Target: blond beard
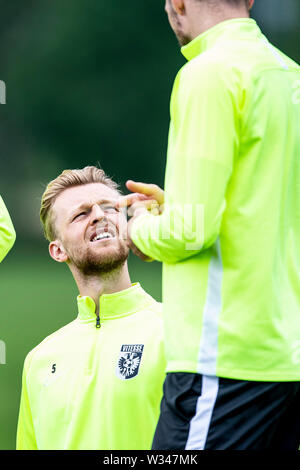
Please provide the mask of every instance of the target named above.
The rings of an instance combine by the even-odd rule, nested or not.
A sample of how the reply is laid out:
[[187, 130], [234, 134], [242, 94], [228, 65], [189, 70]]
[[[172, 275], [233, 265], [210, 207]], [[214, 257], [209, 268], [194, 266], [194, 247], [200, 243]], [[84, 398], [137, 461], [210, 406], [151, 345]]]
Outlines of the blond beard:
[[87, 250], [84, 254], [78, 253], [67, 253], [69, 258], [69, 262], [75, 266], [84, 276], [92, 276], [96, 275], [107, 274], [116, 270], [122, 267], [128, 258], [129, 254], [129, 248], [124, 244], [120, 244], [113, 252], [106, 255], [98, 255]]

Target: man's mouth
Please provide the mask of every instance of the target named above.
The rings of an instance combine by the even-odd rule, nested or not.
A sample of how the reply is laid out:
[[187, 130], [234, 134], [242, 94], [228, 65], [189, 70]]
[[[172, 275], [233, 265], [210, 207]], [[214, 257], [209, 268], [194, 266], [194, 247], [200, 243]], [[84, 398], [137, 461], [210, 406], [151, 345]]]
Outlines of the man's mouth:
[[115, 234], [112, 230], [108, 230], [102, 229], [103, 230], [98, 230], [92, 234], [91, 239], [90, 237], [90, 242], [95, 242], [101, 240], [113, 239], [117, 236]]

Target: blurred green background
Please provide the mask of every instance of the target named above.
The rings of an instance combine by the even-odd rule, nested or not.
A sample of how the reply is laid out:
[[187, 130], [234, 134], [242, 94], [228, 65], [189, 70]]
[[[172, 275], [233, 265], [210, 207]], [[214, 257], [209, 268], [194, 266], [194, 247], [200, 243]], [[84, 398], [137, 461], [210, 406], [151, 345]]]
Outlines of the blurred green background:
[[[164, 12], [164, 0], [133, 0], [129, 3], [119, 0], [104, 2], [97, 0], [29, 0], [25, 2], [0, 0], [0, 79], [5, 81], [7, 89], [6, 105], [0, 105], [1, 121], [0, 131], [1, 153], [0, 191], [12, 216], [17, 233], [17, 241], [14, 248], [0, 266], [1, 303], [0, 326], [0, 339], [6, 343], [6, 365], [0, 365], [0, 449], [14, 449], [23, 362], [26, 354], [46, 336], [76, 317], [76, 287], [67, 268], [52, 261], [48, 255], [47, 244], [43, 239], [38, 217], [40, 198], [47, 182], [55, 177], [65, 168], [80, 168], [88, 164], [100, 164], [106, 172], [124, 186], [124, 182], [130, 178], [163, 185], [169, 116], [169, 100], [174, 76], [184, 62]], [[300, 0], [256, 0], [253, 16], [273, 43], [300, 63]], [[144, 264], [131, 256], [130, 267], [132, 281], [140, 281], [146, 290], [159, 300], [161, 299], [161, 268], [158, 263]]]

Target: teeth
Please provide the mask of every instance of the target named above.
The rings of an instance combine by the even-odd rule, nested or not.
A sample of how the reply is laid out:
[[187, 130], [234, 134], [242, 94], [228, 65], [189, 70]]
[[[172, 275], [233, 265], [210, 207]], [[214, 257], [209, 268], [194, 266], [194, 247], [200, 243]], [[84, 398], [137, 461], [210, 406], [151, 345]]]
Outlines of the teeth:
[[107, 232], [104, 232], [96, 236], [92, 239], [92, 242], [103, 239], [113, 238], [112, 234], [111, 234]]

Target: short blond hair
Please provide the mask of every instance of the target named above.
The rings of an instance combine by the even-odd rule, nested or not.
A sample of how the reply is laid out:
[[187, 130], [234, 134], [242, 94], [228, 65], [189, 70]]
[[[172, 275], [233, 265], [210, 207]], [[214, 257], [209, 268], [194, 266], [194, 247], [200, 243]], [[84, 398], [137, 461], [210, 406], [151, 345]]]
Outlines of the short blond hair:
[[72, 187], [93, 183], [101, 183], [116, 191], [120, 194], [119, 185], [106, 175], [102, 169], [94, 166], [87, 166], [82, 169], [69, 169], [65, 170], [56, 178], [48, 184], [42, 196], [40, 212], [40, 218], [43, 228], [45, 237], [48, 241], [52, 241], [56, 238], [55, 223], [52, 210], [56, 198], [65, 190]]

